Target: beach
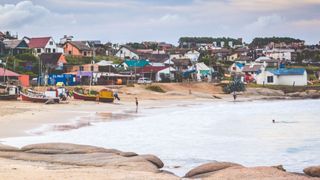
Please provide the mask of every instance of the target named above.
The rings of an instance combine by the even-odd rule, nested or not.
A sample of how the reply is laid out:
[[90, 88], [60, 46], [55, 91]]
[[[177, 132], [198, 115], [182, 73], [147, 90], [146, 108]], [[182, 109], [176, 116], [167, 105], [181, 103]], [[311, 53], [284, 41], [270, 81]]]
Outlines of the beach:
[[[192, 123], [187, 121], [181, 130], [177, 129], [175, 134], [170, 135], [170, 131], [174, 132], [176, 127], [181, 126], [181, 120], [171, 122], [167, 120], [160, 124], [156, 123], [169, 116], [177, 120], [186, 110], [191, 118], [196, 118], [197, 111], [205, 117], [207, 115], [201, 109], [228, 105], [232, 108], [240, 108], [240, 104], [245, 107], [255, 105], [263, 105], [265, 109], [276, 105], [277, 101], [273, 104], [265, 100], [266, 96], [255, 96], [239, 95], [237, 101], [233, 102], [231, 95], [226, 95], [215, 89], [210, 89], [207, 85], [199, 84], [194, 87], [188, 84], [181, 86], [165, 87], [167, 92], [161, 93], [145, 91], [143, 86], [131, 88], [127, 87], [118, 89], [121, 100], [111, 104], [70, 100], [66, 103], [50, 105], [20, 102], [1, 102], [0, 119], [1, 130], [0, 139], [5, 140], [4, 144], [9, 144], [20, 148], [28, 144], [57, 142], [85, 144], [107, 148], [116, 148], [123, 151], [133, 151], [139, 154], [155, 154], [164, 161], [164, 170], [174, 171], [181, 177], [189, 170], [201, 164], [216, 160], [221, 161], [231, 161], [233, 156], [216, 157], [202, 152], [193, 152], [195, 147], [188, 143], [184, 144], [180, 147], [179, 141], [188, 142], [187, 138], [199, 136], [200, 139], [194, 138], [199, 147], [206, 147], [206, 139], [210, 137], [197, 130], [193, 132], [187, 128], [192, 127], [197, 128], [197, 122]], [[161, 172], [147, 171], [142, 172], [135, 169], [114, 169], [114, 167], [105, 169], [89, 166], [79, 170], [79, 166], [36, 162], [16, 161], [4, 158], [1, 162], [4, 168], [0, 170], [7, 173], [1, 176], [10, 178], [19, 177], [27, 177], [25, 173], [31, 169], [38, 174], [38, 179], [46, 175], [52, 174], [52, 179], [85, 177], [97, 179], [102, 179], [106, 175], [112, 179], [143, 179], [152, 177], [156, 179], [175, 179], [177, 176]], [[244, 157], [237, 162], [249, 166], [252, 160], [257, 162], [250, 167], [267, 165], [269, 166], [283, 164], [277, 161], [281, 155], [268, 163], [264, 163], [263, 159], [257, 160], [258, 154], [251, 159]], [[165, 150], [167, 145], [179, 149], [184, 148], [185, 155], [172, 154], [166, 158]], [[292, 125], [296, 125], [296, 120], [281, 120], [278, 125], [288, 129]], [[225, 150], [231, 152], [232, 146], [221, 146], [207, 147], [218, 152]], [[219, 134], [224, 129], [231, 132], [234, 127], [230, 124], [226, 126], [222, 124], [222, 129], [211, 128]], [[247, 135], [243, 140], [248, 141], [248, 145], [258, 143]], [[163, 148], [163, 151], [152, 150], [152, 146], [147, 145], [154, 143], [157, 149]], [[272, 140], [272, 136], [267, 133], [261, 137]], [[135, 97], [139, 100], [138, 112], [136, 112]], [[157, 128], [161, 130], [168, 129], [168, 132], [154, 132]], [[190, 131], [185, 137], [186, 141], [181, 139], [184, 132]], [[189, 157], [194, 155], [193, 159], [183, 160], [184, 156]], [[216, 114], [228, 114], [228, 112], [222, 112], [218, 109]], [[272, 126], [271, 119], [264, 123]], [[229, 142], [237, 144], [236, 140], [244, 135]], [[301, 173], [303, 168], [299, 167], [297, 172]], [[202, 128], [213, 126], [204, 124]], [[296, 101], [292, 101], [294, 110]], [[244, 146], [244, 150], [253, 146]], [[259, 128], [266, 125], [259, 123]], [[241, 148], [236, 150], [241, 155]], [[150, 128], [139, 132], [139, 129]], [[275, 96], [267, 96], [272, 100]], [[218, 143], [219, 139], [211, 140]], [[290, 104], [284, 104], [279, 106], [286, 106]], [[208, 123], [211, 121], [204, 121], [203, 123]], [[284, 138], [282, 142], [289, 140]], [[307, 177], [298, 176], [302, 179]], [[226, 118], [220, 115], [221, 119]], [[150, 141], [145, 141], [149, 137]], [[193, 151], [188, 153], [188, 149]], [[129, 177], [124, 175], [129, 173]], [[141, 137], [137, 138], [140, 133]], [[164, 139], [158, 138], [162, 136]], [[172, 157], [176, 157], [175, 161]]]

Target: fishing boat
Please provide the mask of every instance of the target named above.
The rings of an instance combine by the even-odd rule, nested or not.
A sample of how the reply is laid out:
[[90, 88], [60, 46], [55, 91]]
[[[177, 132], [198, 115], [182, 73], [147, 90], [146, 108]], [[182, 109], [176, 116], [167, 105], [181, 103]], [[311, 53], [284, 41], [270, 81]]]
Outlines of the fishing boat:
[[108, 102], [112, 102], [114, 101], [113, 92], [111, 90], [107, 89], [103, 89], [97, 94], [84, 94], [78, 91], [74, 91], [73, 94], [74, 99], [89, 101], [93, 101]]
[[19, 96], [18, 91], [19, 93], [18, 87], [14, 86], [0, 86], [0, 100], [17, 100], [17, 99]]
[[34, 102], [39, 103], [45, 103], [49, 101], [49, 100], [53, 100], [53, 102], [58, 103], [60, 102], [60, 99], [56, 97], [52, 97], [36, 94], [29, 93], [25, 93], [21, 92], [20, 95], [21, 95], [21, 99], [24, 101]]
[[88, 95], [80, 93], [81, 92], [74, 91], [73, 94], [74, 99], [89, 101], [95, 101], [99, 98], [98, 97], [97, 95], [93, 95], [89, 94]]
[[99, 94], [98, 100], [101, 102], [113, 102], [114, 100], [114, 98], [113, 91], [112, 91], [108, 89], [104, 89], [100, 91]]

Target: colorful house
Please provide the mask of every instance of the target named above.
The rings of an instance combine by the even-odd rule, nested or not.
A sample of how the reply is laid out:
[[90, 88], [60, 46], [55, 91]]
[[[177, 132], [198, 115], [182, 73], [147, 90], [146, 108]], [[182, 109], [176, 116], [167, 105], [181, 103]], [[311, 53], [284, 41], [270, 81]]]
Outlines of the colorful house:
[[65, 63], [66, 64], [67, 62], [65, 56], [64, 57], [63, 53], [44, 53], [40, 55], [40, 60], [41, 62], [46, 68], [51, 69], [62, 70]]
[[212, 69], [211, 69], [206, 65], [202, 62], [200, 63], [196, 63], [196, 67], [197, 81], [211, 81], [212, 79]]
[[43, 53], [54, 53], [58, 52], [58, 48], [55, 42], [52, 37], [38, 37], [36, 38], [29, 38], [31, 39], [25, 38], [29, 40], [28, 44], [29, 48], [33, 49], [33, 53], [36, 55], [39, 55]]
[[146, 66], [144, 67], [137, 70], [137, 71], [141, 76], [149, 78], [153, 81], [157, 82], [164, 81], [168, 81], [174, 80], [174, 77], [175, 69], [171, 67], [167, 67], [153, 66]]
[[81, 41], [68, 41], [64, 44], [63, 48], [64, 54], [67, 55], [73, 56], [86, 57], [93, 57], [93, 51], [90, 47], [88, 43]]
[[11, 40], [5, 40], [3, 41], [4, 47], [4, 54], [13, 55], [22, 54], [28, 52], [29, 48], [27, 43], [23, 40], [20, 40], [15, 39]]
[[303, 68], [280, 68], [278, 69], [263, 69], [263, 71], [258, 75], [257, 76], [257, 84], [261, 84], [266, 85], [264, 84], [271, 85], [280, 85], [299, 86], [306, 86], [307, 84], [307, 73], [305, 69]]
[[137, 68], [142, 68], [146, 66], [150, 65], [148, 61], [143, 59], [142, 60], [128, 59], [129, 60], [125, 60], [123, 63], [123, 66], [125, 70], [132, 69], [130, 70]]

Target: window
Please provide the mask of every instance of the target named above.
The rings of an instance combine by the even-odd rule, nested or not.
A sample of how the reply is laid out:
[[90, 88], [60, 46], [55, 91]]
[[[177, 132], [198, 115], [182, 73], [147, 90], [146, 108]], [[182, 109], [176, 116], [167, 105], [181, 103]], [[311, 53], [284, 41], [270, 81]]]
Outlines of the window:
[[71, 55], [72, 53], [72, 51], [69, 51], [68, 54]]
[[80, 68], [80, 71], [84, 71], [84, 67], [82, 66], [78, 67]]
[[37, 53], [41, 53], [41, 49], [39, 47], [37, 50]]
[[48, 43], [51, 45], [53, 45], [53, 42], [51, 41]]
[[267, 82], [269, 83], [273, 83], [274, 81], [273, 80], [273, 76], [267, 76]]
[[56, 48], [55, 50], [54, 48], [52, 52], [55, 53], [56, 52]]
[[84, 55], [85, 56], [87, 56], [87, 52], [85, 50]]

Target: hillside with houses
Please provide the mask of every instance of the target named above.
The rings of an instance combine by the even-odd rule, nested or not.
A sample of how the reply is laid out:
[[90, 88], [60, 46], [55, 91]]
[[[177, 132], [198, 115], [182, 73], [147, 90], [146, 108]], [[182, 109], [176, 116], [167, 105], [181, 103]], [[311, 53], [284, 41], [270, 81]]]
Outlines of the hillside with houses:
[[[108, 42], [104, 43], [99, 40], [87, 40], [65, 35], [58, 40], [50, 36], [44, 37], [18, 37], [5, 30], [0, 35], [0, 50], [1, 68], [5, 69], [13, 75], [6, 78], [12, 81], [21, 81], [23, 86], [36, 85], [55, 85], [60, 82], [67, 86], [74, 85], [124, 85], [134, 83], [143, 78], [156, 82], [166, 83], [175, 82], [208, 82], [217, 83], [238, 80], [246, 84], [298, 86], [319, 85], [320, 66], [320, 45], [306, 45], [303, 40], [284, 37], [256, 38], [250, 43], [243, 42], [242, 38], [180, 37], [178, 46], [163, 42], [134, 42], [123, 44], [112, 43]], [[1, 81], [4, 81], [4, 74], [0, 74]]]

